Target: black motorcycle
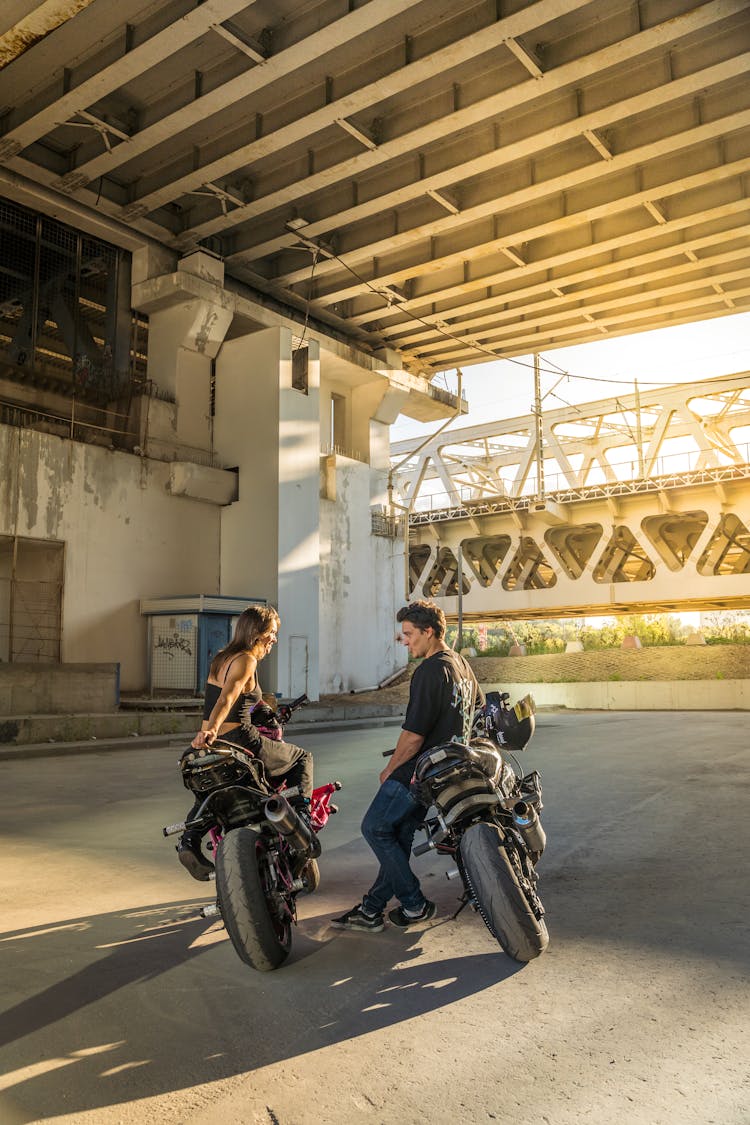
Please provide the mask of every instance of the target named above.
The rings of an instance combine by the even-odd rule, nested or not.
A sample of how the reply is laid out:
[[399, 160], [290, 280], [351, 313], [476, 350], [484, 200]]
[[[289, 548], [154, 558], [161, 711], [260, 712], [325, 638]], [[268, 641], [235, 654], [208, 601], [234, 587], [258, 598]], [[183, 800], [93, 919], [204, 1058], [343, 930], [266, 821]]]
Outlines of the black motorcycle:
[[[321, 850], [317, 835], [337, 809], [330, 798], [342, 785], [335, 781], [314, 789], [308, 814], [299, 812], [289, 801], [299, 794], [295, 788], [275, 788], [266, 776], [262, 762], [247, 749], [227, 738], [216, 739], [209, 747], [187, 751], [179, 761], [185, 785], [202, 801], [191, 820], [163, 828], [164, 837], [198, 829], [206, 838], [206, 847], [214, 856], [217, 900], [200, 911], [202, 917], [220, 916], [240, 960], [259, 971], [275, 970], [284, 962], [291, 948], [293, 926], [296, 922], [296, 895], [315, 891], [320, 879], [317, 859]], [[253, 709], [252, 721], [263, 733], [278, 738], [293, 712], [309, 701], [304, 695], [274, 712], [262, 705]]]
[[470, 744], [454, 741], [433, 748], [418, 757], [412, 788], [419, 801], [436, 812], [424, 822], [428, 840], [413, 849], [415, 856], [431, 850], [450, 857], [457, 863], [447, 878], [460, 877], [465, 888], [457, 915], [466, 904], [476, 909], [505, 952], [519, 962], [528, 962], [545, 951], [549, 940], [542, 903], [537, 892], [537, 865], [547, 841], [538, 814], [542, 808], [540, 775], [535, 771], [525, 775], [509, 759], [528, 744], [535, 727], [533, 697], [527, 696], [511, 708], [508, 693], [490, 693], [483, 708], [477, 710]]

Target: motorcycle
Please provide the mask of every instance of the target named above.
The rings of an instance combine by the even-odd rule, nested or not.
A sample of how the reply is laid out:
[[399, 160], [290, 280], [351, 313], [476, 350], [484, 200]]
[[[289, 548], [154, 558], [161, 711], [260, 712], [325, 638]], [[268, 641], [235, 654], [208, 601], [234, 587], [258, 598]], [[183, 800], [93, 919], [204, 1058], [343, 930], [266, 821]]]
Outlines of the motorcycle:
[[542, 902], [537, 892], [537, 866], [547, 840], [538, 815], [543, 806], [540, 774], [536, 771], [523, 775], [512, 754], [524, 750], [535, 730], [533, 697], [527, 696], [511, 707], [508, 693], [489, 692], [484, 707], [476, 711], [469, 745], [456, 740], [433, 748], [418, 757], [411, 789], [424, 805], [437, 811], [422, 824], [428, 839], [413, 849], [414, 856], [433, 850], [454, 860], [456, 867], [447, 873], [447, 878], [461, 877], [464, 891], [456, 917], [467, 904], [473, 906], [504, 951], [518, 962], [528, 962], [546, 950], [549, 939]]
[[[189, 750], [180, 760], [184, 783], [202, 801], [191, 820], [164, 827], [165, 838], [195, 829], [207, 836], [206, 847], [214, 855], [217, 902], [201, 908], [201, 917], [220, 917], [236, 952], [244, 963], [259, 971], [273, 971], [285, 961], [291, 949], [293, 927], [297, 919], [296, 898], [299, 893], [312, 893], [320, 883], [317, 859], [321, 851], [317, 835], [337, 809], [330, 799], [342, 786], [336, 780], [314, 789], [308, 815], [301, 815], [289, 801], [299, 794], [297, 788], [274, 787], [266, 776], [262, 762], [246, 748], [226, 738], [217, 738], [208, 748]], [[309, 702], [305, 694], [274, 712], [263, 704], [254, 707], [251, 720], [266, 737], [281, 738], [283, 726], [297, 709]]]

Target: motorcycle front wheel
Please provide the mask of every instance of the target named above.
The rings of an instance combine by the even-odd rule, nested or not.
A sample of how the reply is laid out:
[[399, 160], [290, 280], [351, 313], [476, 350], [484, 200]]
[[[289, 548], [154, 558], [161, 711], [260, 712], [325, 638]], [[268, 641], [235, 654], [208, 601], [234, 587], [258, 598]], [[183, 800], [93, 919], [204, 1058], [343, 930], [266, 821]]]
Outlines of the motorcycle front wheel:
[[242, 827], [229, 831], [220, 843], [216, 853], [216, 875], [217, 897], [221, 915], [234, 949], [244, 963], [259, 971], [270, 971], [279, 967], [289, 955], [292, 938], [292, 915], [285, 898], [280, 894], [266, 839], [253, 828]]
[[473, 895], [485, 924], [506, 953], [517, 961], [525, 963], [539, 956], [547, 948], [549, 937], [545, 921], [536, 917], [519, 882], [518, 874], [506, 851], [500, 830], [494, 825], [481, 822], [469, 828], [461, 838], [459, 850], [469, 889]]

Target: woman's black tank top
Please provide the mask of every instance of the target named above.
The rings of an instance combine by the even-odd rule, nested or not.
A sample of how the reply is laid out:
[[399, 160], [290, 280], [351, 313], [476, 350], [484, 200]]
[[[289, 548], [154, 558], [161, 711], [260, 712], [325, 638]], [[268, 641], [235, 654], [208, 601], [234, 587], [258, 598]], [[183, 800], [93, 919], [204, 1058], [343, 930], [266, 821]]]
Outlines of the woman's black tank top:
[[[256, 704], [262, 700], [262, 692], [256, 676], [255, 686], [249, 691], [240, 695], [224, 719], [224, 723], [240, 723], [242, 719], [242, 711], [247, 703]], [[207, 721], [221, 694], [222, 686], [207, 682], [205, 688], [203, 720]], [[230, 661], [225, 672], [224, 681], [225, 680], [232, 662]]]

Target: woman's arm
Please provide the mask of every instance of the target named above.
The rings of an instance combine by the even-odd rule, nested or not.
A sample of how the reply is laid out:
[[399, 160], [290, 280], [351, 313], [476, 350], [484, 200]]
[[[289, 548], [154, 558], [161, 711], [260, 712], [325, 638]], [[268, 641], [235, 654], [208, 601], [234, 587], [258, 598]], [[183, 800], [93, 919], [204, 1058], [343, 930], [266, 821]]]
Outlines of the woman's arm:
[[203, 722], [201, 729], [192, 742], [193, 748], [200, 748], [211, 744], [218, 735], [221, 727], [234, 704], [250, 680], [254, 683], [257, 664], [256, 659], [248, 654], [241, 654], [232, 662], [228, 671], [219, 697], [207, 720]]

